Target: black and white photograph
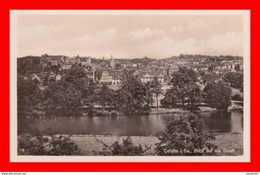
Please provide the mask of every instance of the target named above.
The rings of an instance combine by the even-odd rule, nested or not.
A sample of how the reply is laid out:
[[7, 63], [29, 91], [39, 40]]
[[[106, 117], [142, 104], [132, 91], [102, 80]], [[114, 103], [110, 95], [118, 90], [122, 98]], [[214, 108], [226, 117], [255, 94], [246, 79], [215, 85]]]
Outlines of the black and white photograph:
[[250, 161], [250, 11], [246, 10], [11, 10], [10, 41], [11, 106], [10, 131], [11, 161], [18, 162], [246, 162]]

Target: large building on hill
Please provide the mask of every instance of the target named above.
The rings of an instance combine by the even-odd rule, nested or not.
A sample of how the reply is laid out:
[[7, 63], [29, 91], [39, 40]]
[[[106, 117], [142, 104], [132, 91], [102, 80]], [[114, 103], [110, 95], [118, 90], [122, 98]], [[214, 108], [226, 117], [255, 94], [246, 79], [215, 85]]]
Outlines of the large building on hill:
[[99, 82], [100, 83], [102, 84], [103, 83], [107, 84], [110, 88], [115, 90], [118, 89], [122, 82], [121, 81], [121, 72], [115, 71], [108, 71], [106, 70], [102, 72], [101, 78]]
[[80, 57], [78, 56], [74, 57], [70, 57], [59, 55], [51, 55], [45, 54], [41, 56], [41, 63], [40, 63], [43, 67], [47, 67], [60, 66], [61, 70], [65, 70], [70, 69], [73, 64], [75, 64], [83, 66], [92, 66], [91, 62], [91, 58], [89, 57]]
[[113, 84], [112, 83], [113, 78], [112, 75], [110, 75], [108, 71], [103, 71], [101, 77], [100, 81], [98, 82], [103, 83], [105, 83], [109, 85]]

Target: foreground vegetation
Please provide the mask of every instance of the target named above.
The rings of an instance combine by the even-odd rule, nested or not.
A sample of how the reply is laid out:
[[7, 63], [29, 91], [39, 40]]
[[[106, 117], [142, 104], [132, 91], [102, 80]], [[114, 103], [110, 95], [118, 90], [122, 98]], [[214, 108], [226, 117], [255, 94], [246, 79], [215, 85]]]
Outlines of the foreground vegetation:
[[18, 136], [18, 154], [21, 155], [81, 155], [80, 150], [76, 144], [68, 137], [62, 136], [34, 136], [27, 134], [23, 135]]

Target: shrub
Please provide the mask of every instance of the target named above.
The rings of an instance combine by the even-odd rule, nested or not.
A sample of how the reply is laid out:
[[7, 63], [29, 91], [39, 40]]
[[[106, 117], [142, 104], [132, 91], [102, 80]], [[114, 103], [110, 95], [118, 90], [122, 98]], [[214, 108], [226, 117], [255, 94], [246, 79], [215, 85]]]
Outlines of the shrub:
[[97, 116], [109, 116], [111, 114], [107, 111], [96, 111], [95, 114]]
[[156, 154], [161, 155], [185, 155], [187, 156], [207, 154], [206, 151], [211, 150], [213, 151], [211, 154], [214, 154], [215, 145], [208, 142], [215, 137], [209, 133], [205, 127], [203, 120], [198, 116], [194, 114], [189, 114], [176, 119], [170, 121], [166, 128], [163, 132], [159, 133], [158, 138], [160, 142], [156, 144], [156, 149], [155, 147]]
[[241, 101], [243, 101], [243, 97], [238, 94], [235, 94], [232, 98], [232, 100]]
[[78, 155], [80, 154], [80, 150], [76, 144], [68, 137], [62, 136], [34, 136], [27, 134], [23, 135], [18, 136], [18, 154], [21, 155]]
[[117, 141], [113, 143], [112, 148], [112, 155], [116, 155], [133, 156], [139, 156], [143, 154], [144, 152], [144, 151], [141, 145], [136, 146], [136, 145], [133, 144], [131, 138], [129, 137], [125, 138], [127, 139], [123, 139], [123, 143], [121, 144]]
[[119, 112], [114, 110], [110, 112], [110, 115], [113, 116], [118, 116], [119, 114]]
[[143, 148], [140, 144], [138, 145], [134, 145], [131, 138], [129, 137], [128, 136], [125, 140], [124, 138], [122, 144], [119, 143], [119, 141], [114, 142], [113, 144], [109, 146], [106, 144], [101, 141], [103, 140], [99, 140], [99, 142], [103, 144], [104, 149], [102, 150], [109, 150], [106, 152], [99, 152], [101, 153], [99, 154], [104, 155], [104, 153], [107, 155], [122, 156], [142, 156], [149, 148], [143, 149]]

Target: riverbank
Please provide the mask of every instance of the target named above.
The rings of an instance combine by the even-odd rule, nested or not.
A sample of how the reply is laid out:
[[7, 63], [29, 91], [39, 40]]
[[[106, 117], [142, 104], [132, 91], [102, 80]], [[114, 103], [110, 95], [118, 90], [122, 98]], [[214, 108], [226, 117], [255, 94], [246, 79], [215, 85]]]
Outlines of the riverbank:
[[[178, 108], [166, 109], [168, 108], [152, 108], [150, 112], [150, 114], [170, 114], [179, 113], [177, 114], [189, 113], [189, 111]], [[228, 108], [228, 111], [234, 111], [238, 110], [242, 111], [243, 109], [243, 107], [234, 103], [237, 101], [232, 101], [232, 105]], [[217, 109], [216, 108], [212, 108], [207, 106], [199, 106], [198, 109], [199, 107], [199, 112], [210, 112], [217, 111]]]
[[[173, 113], [177, 114], [176, 113], [178, 114], [189, 113], [189, 111], [178, 108], [174, 108], [170, 109], [166, 108], [152, 108], [150, 112], [150, 114], [175, 114]], [[200, 111], [198, 112], [209, 112], [216, 111], [216, 109], [214, 108], [203, 106], [199, 107]]]
[[[116, 141], [122, 142], [123, 138], [126, 138], [126, 136], [96, 135], [97, 136], [91, 135], [74, 135], [70, 137], [79, 147], [81, 150], [83, 155], [99, 155], [99, 152], [105, 152], [103, 145], [103, 144], [110, 145], [111, 145]], [[218, 146], [218, 150], [222, 150], [220, 151], [222, 152], [217, 155], [224, 155], [228, 156], [241, 155], [243, 154], [243, 135], [240, 133], [217, 133], [215, 138], [216, 139], [210, 142], [213, 143], [217, 146]], [[139, 144], [143, 146], [143, 148], [149, 148], [145, 153], [145, 155], [151, 156], [155, 154], [155, 144], [159, 142], [159, 140], [154, 136], [130, 136], [130, 137], [135, 145], [139, 145]], [[225, 152], [227, 153], [222, 153]]]

